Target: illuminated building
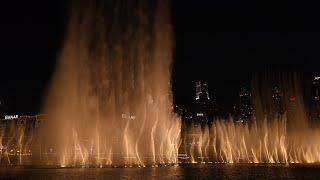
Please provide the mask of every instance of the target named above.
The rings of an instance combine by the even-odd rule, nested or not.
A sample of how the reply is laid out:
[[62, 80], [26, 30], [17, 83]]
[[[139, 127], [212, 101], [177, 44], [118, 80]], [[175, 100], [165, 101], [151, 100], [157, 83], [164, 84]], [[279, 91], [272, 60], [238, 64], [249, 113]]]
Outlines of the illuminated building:
[[246, 122], [253, 118], [253, 109], [252, 105], [251, 92], [246, 88], [242, 87], [239, 93], [239, 100], [238, 117], [238, 121], [242, 122]]
[[280, 116], [284, 114], [284, 109], [283, 98], [283, 94], [278, 86], [274, 86], [272, 96], [272, 113], [273, 117], [279, 118]]
[[204, 124], [211, 122], [213, 119], [214, 110], [213, 106], [214, 107], [209, 95], [208, 86], [207, 82], [203, 81], [199, 81], [195, 83], [197, 84], [196, 85], [195, 110], [196, 110], [194, 116], [195, 117], [194, 120], [199, 123]]
[[0, 155], [7, 154], [10, 158], [10, 164], [17, 164], [23, 159], [24, 164], [30, 164], [40, 159], [41, 148], [40, 147], [40, 140], [39, 131], [40, 125], [47, 117], [43, 115], [29, 116], [5, 115], [3, 119], [0, 119], [0, 134], [2, 134], [0, 150]]
[[204, 101], [210, 100], [208, 89], [208, 84], [206, 82], [202, 81], [198, 81], [197, 83], [196, 81], [196, 100], [206, 100]]
[[314, 120], [320, 120], [320, 77], [314, 77], [312, 83], [312, 96], [311, 113], [311, 118]]
[[301, 100], [300, 98], [299, 100], [299, 95], [295, 95], [297, 94], [291, 92], [286, 98], [286, 116], [287, 126], [289, 129], [293, 129], [295, 125], [295, 122], [299, 121], [299, 117], [302, 115], [299, 112], [301, 109], [299, 105], [299, 103]]

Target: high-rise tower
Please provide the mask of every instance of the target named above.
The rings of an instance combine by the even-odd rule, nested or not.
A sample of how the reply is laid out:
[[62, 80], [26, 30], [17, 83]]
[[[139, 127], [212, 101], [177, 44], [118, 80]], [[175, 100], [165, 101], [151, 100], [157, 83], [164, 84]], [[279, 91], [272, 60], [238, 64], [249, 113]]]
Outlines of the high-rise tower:
[[208, 84], [206, 82], [202, 81], [198, 81], [197, 83], [196, 81], [196, 100], [210, 100], [208, 89]]
[[311, 118], [314, 120], [320, 120], [320, 77], [314, 77], [312, 83], [312, 101], [311, 114]]
[[239, 94], [239, 117], [241, 122], [246, 122], [251, 119], [253, 115], [253, 111], [252, 102], [251, 93], [248, 89], [243, 87], [240, 91]]
[[209, 93], [208, 90], [208, 86], [207, 82], [203, 81], [199, 81], [197, 82], [196, 83], [196, 95], [195, 100], [196, 98], [195, 107], [196, 112], [195, 114], [195, 118], [196, 122], [203, 123], [207, 123], [211, 121], [213, 117], [212, 118], [213, 112], [213, 105], [210, 99]]
[[278, 86], [274, 86], [272, 94], [272, 115], [273, 117], [277, 117], [279, 118], [284, 112], [283, 95], [283, 94], [279, 87]]

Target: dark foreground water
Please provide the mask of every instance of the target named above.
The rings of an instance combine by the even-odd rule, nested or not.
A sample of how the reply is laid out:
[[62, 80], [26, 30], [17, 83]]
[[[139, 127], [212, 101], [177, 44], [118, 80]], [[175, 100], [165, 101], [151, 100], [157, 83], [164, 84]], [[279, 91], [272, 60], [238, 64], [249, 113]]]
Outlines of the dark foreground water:
[[65, 180], [76, 179], [289, 179], [320, 179], [320, 165], [257, 165], [243, 164], [237, 165], [215, 164], [212, 165], [208, 164], [198, 164], [194, 165], [181, 165], [176, 167], [140, 168], [60, 168], [0, 168], [0, 179], [30, 179], [34, 180], [43, 179], [61, 179]]

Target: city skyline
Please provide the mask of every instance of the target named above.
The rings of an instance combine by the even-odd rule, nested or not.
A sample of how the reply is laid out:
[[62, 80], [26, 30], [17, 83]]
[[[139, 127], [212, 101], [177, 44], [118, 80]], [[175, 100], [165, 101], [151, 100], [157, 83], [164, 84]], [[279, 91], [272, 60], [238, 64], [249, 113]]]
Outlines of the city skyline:
[[[192, 97], [194, 83], [199, 80], [207, 81], [214, 96], [224, 109], [230, 111], [237, 98], [238, 91], [245, 84], [250, 84], [250, 80], [254, 75], [265, 71], [284, 72], [296, 72], [308, 75], [317, 75], [319, 66], [318, 59], [320, 59], [317, 43], [320, 39], [318, 33], [309, 31], [315, 29], [314, 23], [317, 18], [316, 10], [312, 8], [305, 12], [304, 8], [312, 6], [295, 2], [285, 3], [280, 3], [273, 13], [262, 3], [238, 2], [233, 6], [229, 6], [227, 2], [195, 1], [189, 0], [182, 3], [172, 1], [171, 6], [172, 22], [174, 33], [175, 44], [172, 71], [172, 88], [175, 104], [180, 105], [192, 103], [188, 97]], [[34, 114], [41, 112], [43, 101], [55, 67], [65, 35], [68, 18], [68, 3], [62, 0], [48, 3], [42, 3], [35, 1], [21, 4], [15, 13], [4, 11], [8, 18], [4, 22], [5, 27], [1, 29], [2, 42], [1, 47], [6, 50], [1, 54], [1, 67], [0, 82], [2, 87], [0, 91], [0, 100], [10, 113]], [[5, 2], [6, 9], [14, 8], [15, 3]], [[304, 10], [297, 14], [292, 9], [300, 7]], [[280, 11], [281, 7], [287, 6], [291, 7]], [[291, 28], [290, 32], [285, 30]]]
[[[221, 105], [221, 103], [216, 100], [213, 94], [218, 95], [209, 90], [210, 84], [203, 80], [195, 82], [194, 86], [195, 88], [194, 95], [187, 100], [191, 100], [189, 104], [175, 105], [175, 111], [181, 115], [183, 120], [190, 121], [192, 118], [194, 122], [203, 123], [203, 122], [208, 123], [216, 119], [232, 117], [235, 121], [246, 122], [253, 119], [257, 115], [255, 111], [258, 105], [255, 99], [259, 99], [259, 101], [265, 105], [259, 113], [263, 112], [263, 114], [267, 115], [268, 119], [278, 118], [284, 115], [288, 110], [288, 102], [294, 102], [298, 98], [302, 98], [304, 106], [306, 107], [306, 112], [311, 119], [318, 121], [320, 118], [319, 110], [320, 104], [319, 94], [320, 90], [319, 86], [320, 82], [320, 77], [314, 75], [303, 84], [308, 88], [303, 89], [304, 86], [300, 87], [302, 82], [294, 82], [291, 78], [287, 79], [300, 89], [301, 88], [301, 92], [295, 92], [288, 86], [287, 82], [263, 82], [264, 87], [252, 87], [252, 85], [245, 85], [239, 88], [238, 92], [238, 96], [232, 104], [232, 109], [225, 109]], [[252, 94], [255, 96], [260, 96], [256, 93], [261, 93], [262, 97], [253, 99]]]

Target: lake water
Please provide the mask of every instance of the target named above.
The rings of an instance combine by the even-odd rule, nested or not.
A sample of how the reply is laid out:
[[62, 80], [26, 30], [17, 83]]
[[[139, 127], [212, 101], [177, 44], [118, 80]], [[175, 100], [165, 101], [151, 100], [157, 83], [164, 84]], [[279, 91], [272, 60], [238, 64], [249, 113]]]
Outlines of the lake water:
[[186, 165], [153, 168], [149, 167], [143, 168], [49, 168], [0, 168], [0, 179], [30, 179], [34, 180], [47, 179], [67, 180], [74, 179], [289, 179], [320, 179], [320, 165], [263, 165], [241, 164], [192, 164]]

